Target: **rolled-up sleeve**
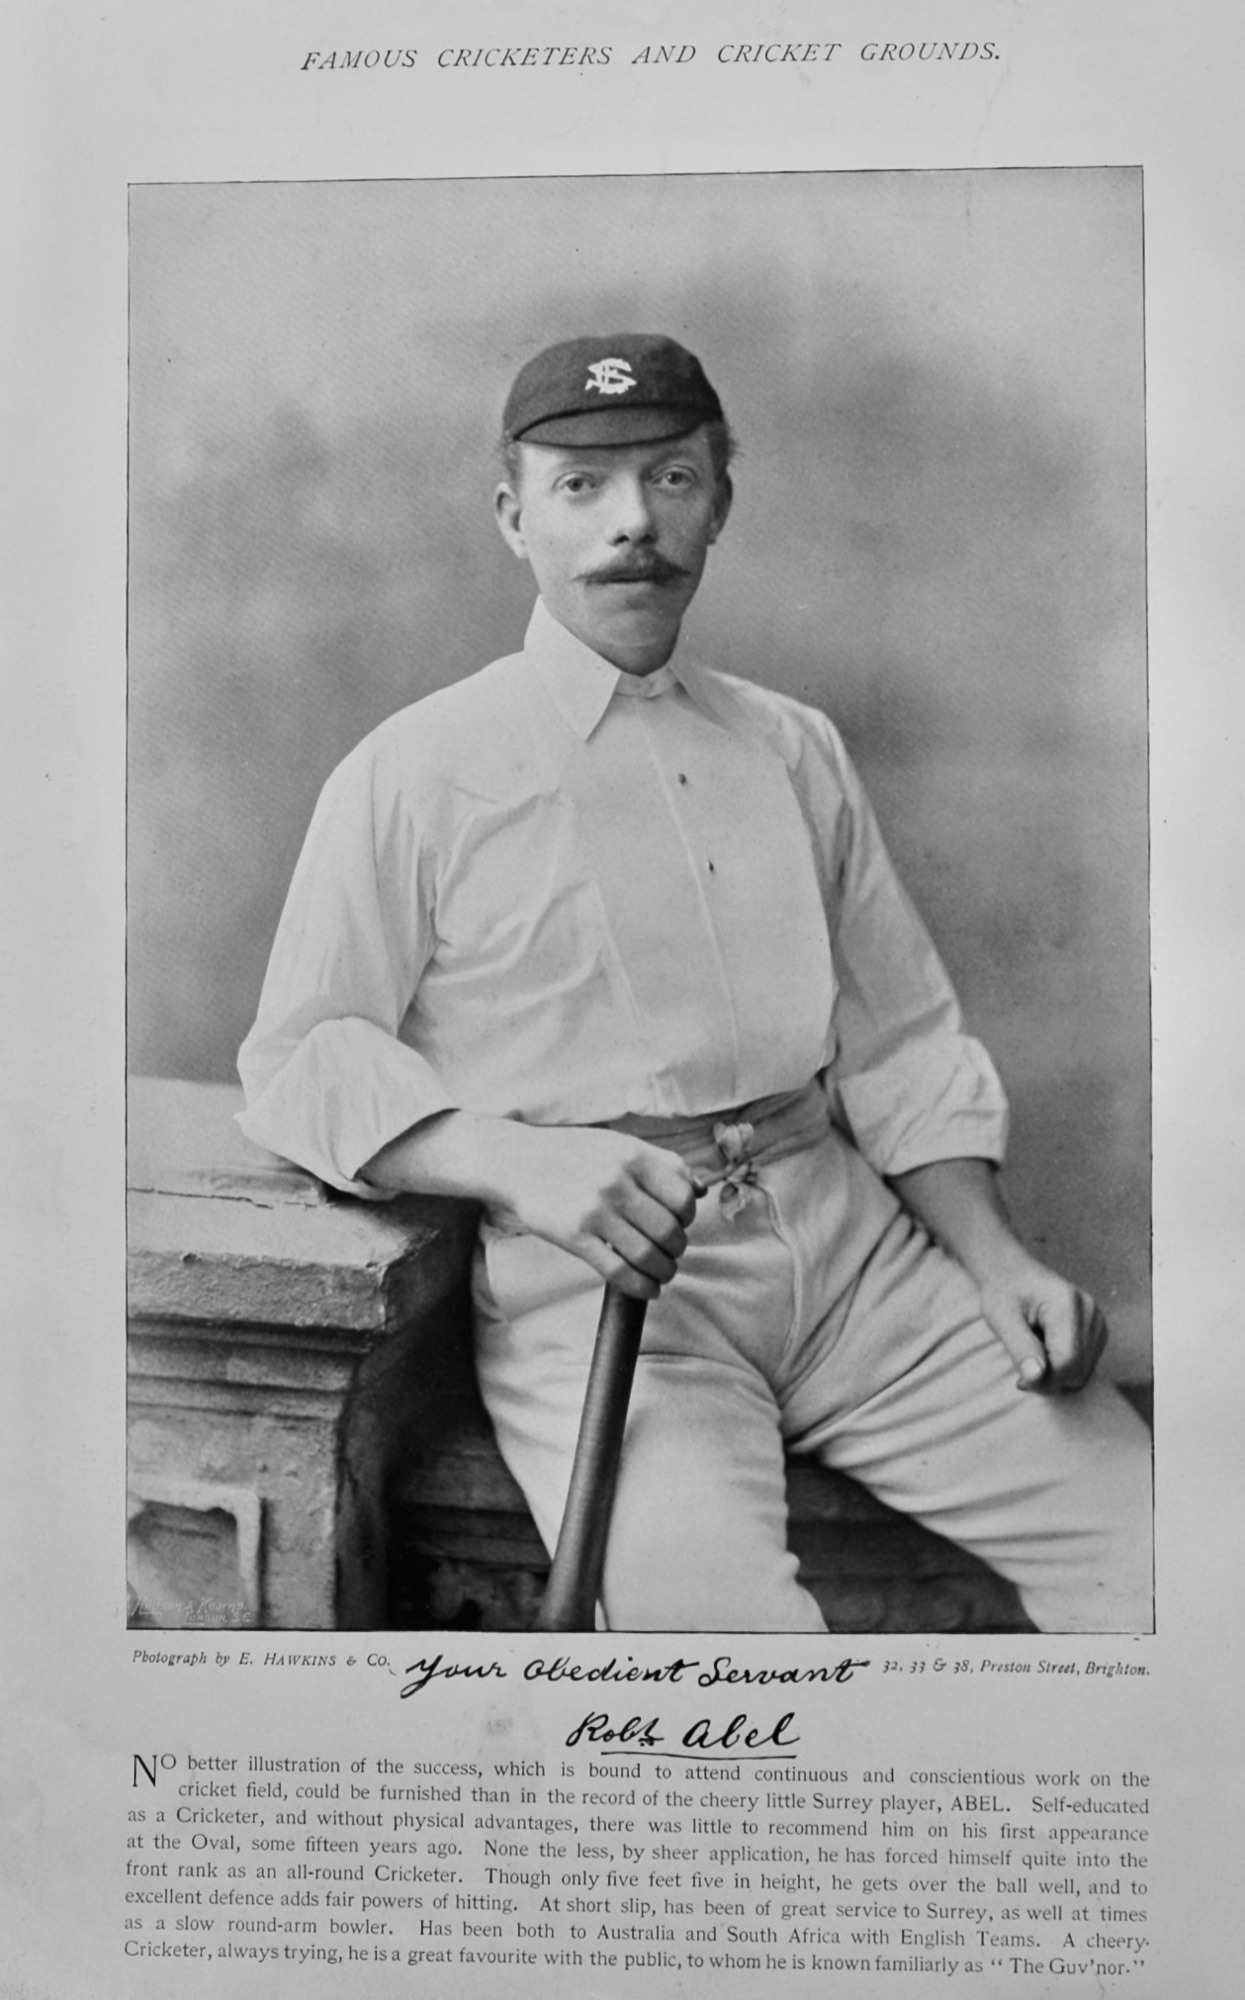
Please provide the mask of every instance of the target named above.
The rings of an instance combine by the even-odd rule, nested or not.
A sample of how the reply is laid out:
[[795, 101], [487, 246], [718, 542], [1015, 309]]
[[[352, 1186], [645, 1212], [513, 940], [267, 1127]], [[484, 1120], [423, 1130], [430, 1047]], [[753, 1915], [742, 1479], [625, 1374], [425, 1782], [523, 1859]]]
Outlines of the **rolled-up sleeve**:
[[944, 1159], [973, 1156], [1001, 1162], [1006, 1146], [1008, 1114], [1004, 1091], [988, 1052], [965, 1028], [957, 997], [930, 938], [895, 871], [864, 789], [835, 731], [826, 724], [826, 744], [844, 804], [836, 829], [835, 886], [832, 944], [838, 991], [834, 1020], [838, 1053], [829, 1079], [858, 1148], [880, 1174], [894, 1175]]
[[388, 1141], [454, 1103], [429, 1063], [398, 1034], [434, 944], [433, 900], [419, 827], [391, 772], [385, 750], [365, 741], [334, 773], [321, 794], [290, 888], [272, 952], [256, 1021], [239, 1054], [246, 1105], [237, 1120], [247, 1137], [341, 1189], [368, 1198], [382, 1198], [357, 1172]]

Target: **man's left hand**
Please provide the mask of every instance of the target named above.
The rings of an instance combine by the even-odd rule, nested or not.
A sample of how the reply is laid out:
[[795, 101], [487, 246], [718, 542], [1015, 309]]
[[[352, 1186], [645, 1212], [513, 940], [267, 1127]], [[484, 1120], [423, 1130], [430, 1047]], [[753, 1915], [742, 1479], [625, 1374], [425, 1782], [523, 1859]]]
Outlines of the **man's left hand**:
[[1052, 1394], [1077, 1391], [1090, 1380], [1108, 1340], [1106, 1317], [1091, 1296], [1023, 1252], [1005, 1268], [980, 1284], [983, 1317], [1017, 1363], [1017, 1387], [1027, 1391]]
[[893, 1185], [910, 1208], [963, 1265], [978, 1286], [984, 1319], [1016, 1363], [1018, 1388], [1050, 1394], [1079, 1391], [1089, 1381], [1108, 1339], [1107, 1321], [1091, 1296], [1035, 1259], [1013, 1233], [991, 1163], [981, 1159], [959, 1158], [935, 1162], [893, 1177]]

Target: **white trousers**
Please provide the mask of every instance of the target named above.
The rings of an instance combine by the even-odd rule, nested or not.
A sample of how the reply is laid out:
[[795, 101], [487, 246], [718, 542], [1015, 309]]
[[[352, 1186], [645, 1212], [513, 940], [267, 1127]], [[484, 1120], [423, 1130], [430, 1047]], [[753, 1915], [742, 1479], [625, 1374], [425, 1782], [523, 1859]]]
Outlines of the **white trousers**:
[[[983, 1320], [974, 1284], [931, 1240], [835, 1128], [815, 1087], [778, 1113], [778, 1143], [760, 1147], [744, 1187], [715, 1186], [701, 1202], [676, 1277], [649, 1308], [627, 1425], [601, 1598], [612, 1630], [820, 1631], [826, 1627], [787, 1547], [784, 1451], [796, 1451], [854, 1476], [887, 1502], [979, 1555], [1016, 1585], [1032, 1622], [1048, 1632], [1134, 1632], [1152, 1630], [1150, 1440], [1145, 1426], [1110, 1384], [1096, 1381], [1074, 1395], [1019, 1393], [1012, 1361]], [[506, 1235], [484, 1227], [473, 1274], [479, 1382], [501, 1448], [552, 1551], [565, 1502], [601, 1296], [600, 1282], [584, 1262], [535, 1237]], [[723, 1160], [704, 1121], [663, 1137], [702, 1171]]]

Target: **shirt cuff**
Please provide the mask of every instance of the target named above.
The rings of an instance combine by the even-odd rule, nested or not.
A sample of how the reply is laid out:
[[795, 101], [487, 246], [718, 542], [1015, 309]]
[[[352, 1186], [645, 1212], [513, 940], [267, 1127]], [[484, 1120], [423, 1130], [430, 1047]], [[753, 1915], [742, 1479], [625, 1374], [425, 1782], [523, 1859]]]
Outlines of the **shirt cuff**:
[[321, 1021], [274, 1062], [275, 1050], [245, 1046], [239, 1064], [248, 1103], [236, 1120], [247, 1138], [310, 1172], [338, 1190], [372, 1200], [392, 1198], [393, 1191], [381, 1190], [358, 1178], [359, 1169], [389, 1142], [438, 1112], [459, 1108], [424, 1058], [370, 1020], [354, 1017]]
[[877, 1069], [831, 1080], [858, 1149], [877, 1173], [887, 1177], [950, 1158], [982, 1158], [1001, 1164], [1007, 1147], [1008, 1113], [1006, 1097], [992, 1061], [982, 1045], [970, 1037], [959, 1037], [935, 1059], [931, 1050], [901, 1052]]

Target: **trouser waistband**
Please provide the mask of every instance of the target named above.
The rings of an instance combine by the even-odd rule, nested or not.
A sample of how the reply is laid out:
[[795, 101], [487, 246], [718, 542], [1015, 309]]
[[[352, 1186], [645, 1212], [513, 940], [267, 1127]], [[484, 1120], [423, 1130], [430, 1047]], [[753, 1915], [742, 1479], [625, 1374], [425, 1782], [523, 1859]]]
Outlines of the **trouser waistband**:
[[748, 1189], [757, 1182], [757, 1170], [823, 1139], [831, 1126], [828, 1102], [818, 1077], [799, 1090], [759, 1099], [731, 1109], [680, 1119], [630, 1115], [607, 1122], [609, 1129], [626, 1132], [679, 1154], [705, 1189], [720, 1184], [722, 1206], [728, 1214], [748, 1200]]

